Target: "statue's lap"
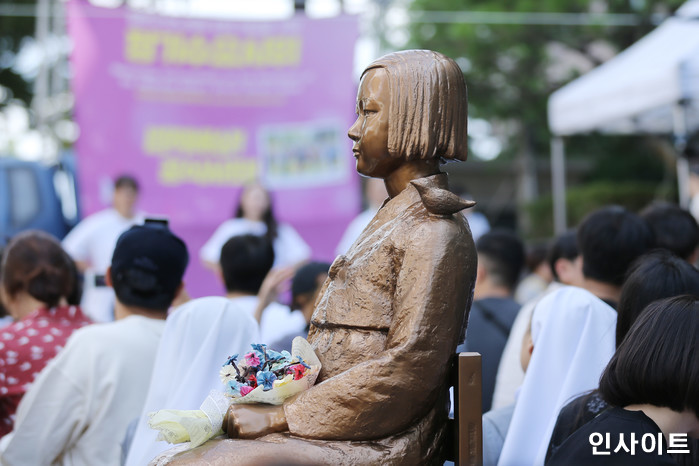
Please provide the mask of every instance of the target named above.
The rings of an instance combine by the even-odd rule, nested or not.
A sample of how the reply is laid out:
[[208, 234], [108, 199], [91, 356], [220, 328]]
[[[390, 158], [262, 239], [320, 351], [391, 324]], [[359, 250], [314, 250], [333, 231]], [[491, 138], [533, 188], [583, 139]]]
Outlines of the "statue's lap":
[[392, 455], [390, 449], [379, 443], [369, 442], [315, 441], [298, 438], [285, 434], [273, 434], [254, 440], [227, 439], [223, 436], [209, 441], [200, 447], [182, 452], [178, 447], [162, 454], [151, 464], [164, 465], [203, 465], [212, 466], [235, 465], [305, 465], [334, 464], [369, 465], [384, 464]]

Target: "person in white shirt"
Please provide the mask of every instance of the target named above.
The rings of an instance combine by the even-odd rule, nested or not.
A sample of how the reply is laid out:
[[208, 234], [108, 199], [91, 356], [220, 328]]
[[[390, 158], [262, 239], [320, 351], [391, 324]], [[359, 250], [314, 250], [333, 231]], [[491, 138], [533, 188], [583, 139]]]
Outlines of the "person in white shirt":
[[340, 240], [336, 249], [336, 255], [340, 255], [345, 254], [374, 217], [383, 203], [388, 197], [385, 185], [383, 180], [378, 178], [370, 178], [365, 180], [365, 194], [368, 206], [367, 208], [351, 221]]
[[520, 310], [511, 328], [510, 333], [499, 363], [491, 410], [498, 410], [514, 403], [516, 391], [521, 385], [524, 379], [524, 372], [521, 367], [520, 354], [522, 340], [530, 323], [533, 310], [543, 296], [555, 290], [563, 285], [581, 286], [583, 282], [581, 263], [576, 260], [579, 254], [575, 230], [571, 230], [557, 237], [548, 252], [546, 261], [551, 270], [554, 279], [548, 286], [544, 293], [524, 304]]
[[293, 227], [287, 224], [277, 222], [273, 210], [270, 194], [260, 184], [253, 184], [246, 187], [243, 191], [234, 218], [224, 221], [216, 230], [200, 250], [200, 258], [205, 266], [214, 271], [218, 269], [221, 252], [223, 246], [229, 238], [240, 235], [249, 234], [266, 237], [273, 242], [275, 257], [274, 268], [300, 265], [311, 257], [311, 249]]
[[[275, 252], [268, 238], [252, 235], [243, 235], [230, 238], [222, 248], [220, 267], [228, 298], [235, 300], [236, 304], [247, 311], [260, 325], [260, 342], [269, 345], [290, 333], [303, 334], [306, 326], [306, 319], [301, 311], [291, 311], [289, 307], [274, 301], [278, 287], [293, 277], [293, 268], [278, 269], [270, 271], [274, 262]], [[265, 291], [261, 291], [264, 282]]]
[[106, 281], [116, 292], [115, 322], [89, 326], [74, 332], [63, 350], [42, 371], [19, 405], [13, 432], [0, 439], [0, 465], [39, 465], [60, 464], [68, 466], [82, 466], [119, 465], [121, 460], [121, 443], [129, 423], [140, 414], [148, 389], [160, 337], [163, 332], [167, 310], [182, 286], [182, 278], [188, 262], [186, 245], [162, 223], [146, 221], [145, 225], [132, 227], [119, 238], [113, 255], [111, 268], [107, 269]]
[[190, 301], [176, 309], [168, 318], [158, 350], [153, 374], [144, 406], [138, 419], [133, 440], [128, 451], [126, 466], [144, 466], [158, 454], [173, 446], [165, 441], [156, 441], [158, 432], [148, 426], [149, 413], [168, 408], [187, 410], [199, 409], [211, 390], [224, 391], [225, 385], [221, 382], [219, 373], [224, 360], [234, 354], [243, 355], [251, 350], [251, 344], [259, 343], [259, 326], [247, 310], [238, 306], [236, 299], [229, 300], [223, 297], [205, 297]]
[[81, 307], [86, 314], [95, 322], [108, 322], [113, 320], [114, 294], [110, 288], [105, 286], [104, 275], [110, 263], [116, 242], [120, 235], [132, 226], [143, 222], [143, 217], [134, 210], [138, 200], [139, 188], [137, 181], [132, 176], [122, 175], [115, 180], [112, 207], [101, 211], [87, 217], [72, 229], [62, 242], [63, 248], [73, 259], [85, 277], [84, 290]]
[[[502, 465], [521, 464], [543, 465], [552, 431], [561, 408], [575, 397], [596, 387], [601, 373], [614, 351], [615, 345], [616, 308], [627, 270], [634, 260], [655, 247], [655, 236], [650, 226], [644, 219], [620, 206], [607, 206], [588, 214], [578, 227], [576, 237], [580, 254], [576, 259], [582, 270], [582, 287], [564, 286], [547, 294], [534, 308], [531, 331], [535, 349], [517, 398], [513, 415], [498, 464]], [[586, 342], [586, 346], [573, 350], [576, 341]], [[538, 333], [543, 336], [537, 341]], [[547, 332], [547, 326], [553, 331]]]

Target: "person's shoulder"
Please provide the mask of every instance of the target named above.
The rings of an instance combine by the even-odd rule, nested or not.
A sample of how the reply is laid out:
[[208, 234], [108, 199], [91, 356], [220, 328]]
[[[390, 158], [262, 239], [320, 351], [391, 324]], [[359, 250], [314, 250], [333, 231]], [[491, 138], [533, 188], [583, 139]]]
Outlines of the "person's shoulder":
[[144, 322], [160, 322], [160, 320], [147, 318], [138, 316], [131, 316], [126, 318], [110, 322], [92, 324], [78, 329], [73, 332], [71, 339], [77, 343], [73, 344], [90, 344], [95, 341], [104, 341], [111, 338], [121, 338], [125, 334], [129, 333], [133, 327], [137, 327], [141, 326], [135, 321], [140, 320]]
[[543, 306], [551, 305], [555, 306], [562, 302], [567, 302], [569, 307], [574, 305], [578, 307], [589, 306], [599, 307], [614, 312], [613, 308], [586, 289], [574, 286], [562, 286], [546, 294], [540, 301], [538, 305]]
[[283, 317], [291, 317], [292, 313], [291, 309], [287, 306], [275, 301], [270, 303], [265, 309], [264, 312], [271, 315], [275, 315]]
[[504, 434], [506, 433], [512, 418], [515, 407], [515, 403], [498, 409], [487, 411], [483, 416], [483, 423], [488, 422], [495, 426]]
[[117, 211], [113, 208], [107, 208], [89, 215], [83, 219], [81, 223], [90, 224], [99, 224], [103, 222], [110, 222], [118, 220], [120, 216]]
[[210, 296], [193, 299], [175, 309], [166, 319], [166, 325], [169, 327], [176, 325], [188, 325], [189, 321], [198, 317], [210, 316], [226, 312], [240, 313], [246, 315], [250, 314], [246, 308], [238, 303], [238, 299], [231, 299], [220, 296]]
[[66, 348], [76, 346], [80, 347], [84, 345], [88, 346], [92, 345], [96, 342], [100, 342], [113, 333], [114, 325], [118, 322], [110, 322], [106, 323], [98, 323], [85, 326], [74, 331], [68, 341]]
[[115, 219], [114, 214], [116, 213], [113, 208], [108, 208], [89, 215], [82, 219], [66, 236], [63, 241], [64, 246], [72, 241], [77, 241], [80, 236], [82, 241], [82, 235], [89, 235], [98, 230], [106, 224], [112, 223]]
[[294, 238], [299, 237], [299, 233], [297, 231], [291, 224], [287, 223], [280, 223], [278, 226], [278, 234], [281, 236], [293, 236]]
[[255, 222], [242, 218], [232, 218], [226, 220], [220, 224], [216, 231], [219, 234], [224, 234], [229, 237], [232, 236], [248, 234], [253, 234], [260, 235], [265, 233], [266, 229], [266, 225], [262, 222]]
[[565, 285], [552, 291], [542, 298], [542, 302], [546, 300], [551, 300], [563, 298], [571, 298], [581, 300], [591, 300], [596, 297], [590, 292], [580, 287]]

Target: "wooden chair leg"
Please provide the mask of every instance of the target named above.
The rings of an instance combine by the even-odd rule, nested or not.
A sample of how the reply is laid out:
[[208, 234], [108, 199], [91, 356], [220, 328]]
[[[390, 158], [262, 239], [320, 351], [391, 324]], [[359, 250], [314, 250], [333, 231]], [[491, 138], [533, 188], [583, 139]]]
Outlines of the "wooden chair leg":
[[454, 384], [454, 396], [455, 406], [454, 410], [455, 436], [454, 442], [455, 464], [459, 466], [479, 466], [483, 464], [482, 437], [482, 369], [481, 354], [473, 352], [459, 354], [456, 363], [457, 379]]

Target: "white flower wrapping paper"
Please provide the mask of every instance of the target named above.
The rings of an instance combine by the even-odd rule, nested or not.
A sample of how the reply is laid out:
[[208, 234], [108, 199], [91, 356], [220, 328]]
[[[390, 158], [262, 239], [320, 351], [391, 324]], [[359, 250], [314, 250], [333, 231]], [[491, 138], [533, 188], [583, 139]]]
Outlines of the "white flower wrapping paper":
[[166, 441], [172, 444], [190, 442], [191, 449], [222, 433], [222, 424], [227, 410], [230, 404], [241, 404], [260, 403], [280, 405], [288, 398], [314, 385], [321, 369], [321, 363], [307, 340], [301, 337], [297, 337], [293, 340], [291, 355], [300, 357], [311, 367], [300, 380], [294, 380], [289, 376], [275, 382], [272, 389], [264, 391], [262, 386], [257, 387], [245, 396], [233, 398], [226, 396], [221, 392], [213, 391], [202, 404], [199, 410], [186, 410], [166, 409], [148, 414], [150, 427], [159, 431], [158, 441]]

